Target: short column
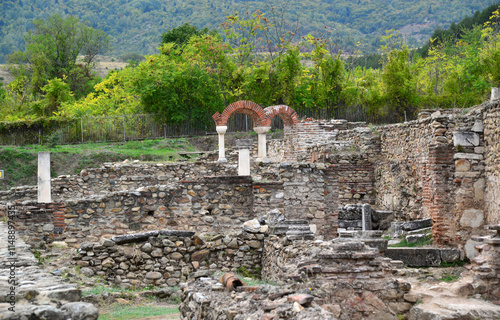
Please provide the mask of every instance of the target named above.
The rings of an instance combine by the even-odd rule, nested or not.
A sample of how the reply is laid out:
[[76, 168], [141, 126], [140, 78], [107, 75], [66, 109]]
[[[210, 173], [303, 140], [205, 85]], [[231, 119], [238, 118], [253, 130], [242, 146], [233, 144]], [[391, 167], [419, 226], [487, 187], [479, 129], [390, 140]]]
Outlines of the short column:
[[259, 134], [258, 135], [258, 154], [257, 161], [261, 162], [264, 161], [268, 161], [267, 156], [267, 149], [266, 134], [270, 131], [271, 127], [254, 127], [254, 131]]
[[249, 149], [252, 147], [253, 141], [250, 139], [238, 139], [240, 140], [236, 140], [236, 145], [239, 150], [238, 167], [238, 175], [241, 176], [249, 176], [250, 174], [250, 153]]
[[494, 102], [495, 101], [500, 100], [500, 88], [496, 87], [492, 87], [494, 88], [491, 88], [491, 95], [490, 102]]
[[219, 155], [218, 162], [227, 162], [227, 160], [225, 157], [225, 147], [224, 142], [225, 144], [224, 137], [224, 136], [227, 130], [227, 126], [216, 126], [216, 131], [218, 132], [219, 144]]
[[52, 202], [51, 195], [51, 185], [50, 162], [50, 152], [38, 152], [38, 190], [37, 194], [39, 203], [48, 203]]

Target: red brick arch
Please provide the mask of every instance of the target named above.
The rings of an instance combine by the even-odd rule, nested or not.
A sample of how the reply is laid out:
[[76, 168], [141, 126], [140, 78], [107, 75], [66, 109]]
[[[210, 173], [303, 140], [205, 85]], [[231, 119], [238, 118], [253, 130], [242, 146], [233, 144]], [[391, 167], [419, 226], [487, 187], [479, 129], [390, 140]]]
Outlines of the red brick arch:
[[[286, 105], [278, 105], [274, 106], [270, 106], [264, 109], [264, 110], [270, 121], [277, 115], [283, 119], [284, 125], [294, 125], [298, 123], [299, 123], [299, 119], [298, 115], [295, 110], [290, 107]], [[270, 127], [270, 123], [269, 121], [269, 125]]]
[[251, 101], [241, 100], [228, 105], [222, 113], [216, 112], [212, 117], [215, 121], [217, 126], [226, 126], [228, 120], [233, 113], [242, 113], [248, 115], [252, 119], [254, 127], [264, 126], [267, 122], [271, 123], [263, 109], [257, 104]]

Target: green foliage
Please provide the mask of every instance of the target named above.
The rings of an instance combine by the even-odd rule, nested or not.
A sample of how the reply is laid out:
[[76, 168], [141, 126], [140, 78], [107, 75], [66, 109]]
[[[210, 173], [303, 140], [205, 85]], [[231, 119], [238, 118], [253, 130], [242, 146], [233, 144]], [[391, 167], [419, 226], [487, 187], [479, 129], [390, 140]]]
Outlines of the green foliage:
[[29, 64], [32, 71], [32, 78], [31, 85], [34, 93], [39, 93], [41, 88], [45, 85], [46, 81], [58, 77], [67, 76], [77, 65], [77, 58], [80, 53], [84, 56], [84, 63], [82, 68], [87, 68], [91, 66], [94, 61], [97, 54], [105, 52], [109, 46], [109, 40], [105, 33], [94, 29], [78, 21], [78, 19], [73, 17], [63, 18], [56, 13], [45, 20], [37, 20], [33, 21], [34, 29], [30, 30], [24, 37], [26, 51], [25, 56], [26, 60]]
[[224, 105], [221, 87], [209, 73], [197, 65], [184, 60], [183, 51], [172, 43], [167, 43], [161, 48], [162, 54], [150, 57], [138, 66], [135, 74], [136, 78], [134, 85], [134, 91], [140, 96], [141, 104], [146, 112], [155, 113], [161, 121], [173, 124], [177, 124], [189, 120], [193, 125], [203, 128], [211, 121], [207, 116], [221, 110]]
[[[17, 51], [9, 56], [9, 70], [15, 79], [8, 86], [10, 99], [7, 103], [9, 111], [5, 117], [26, 117], [41, 116], [50, 117], [59, 110], [63, 103], [69, 103], [73, 101], [73, 96], [80, 98], [90, 93], [97, 80], [91, 69], [95, 62], [96, 55], [105, 52], [109, 46], [109, 39], [105, 33], [94, 29], [80, 22], [74, 17], [64, 18], [55, 14], [44, 20], [40, 19], [33, 21], [33, 28], [24, 35], [25, 51]], [[78, 55], [83, 55], [83, 61], [77, 61]]]
[[237, 272], [241, 274], [244, 277], [251, 277], [251, 274], [250, 273], [245, 266], [241, 266], [237, 268]]
[[162, 34], [162, 40], [160, 45], [168, 43], [174, 43], [179, 47], [187, 43], [192, 37], [196, 36], [200, 36], [206, 34], [216, 35], [216, 31], [210, 31], [207, 27], [200, 30], [195, 26], [188, 24], [190, 23], [186, 23], [181, 26], [172, 29]]
[[[356, 51], [356, 44], [360, 39], [362, 52], [374, 52], [379, 46], [378, 37], [388, 28], [400, 29], [406, 26], [415, 35], [427, 40], [437, 25], [443, 28], [475, 11], [497, 2], [496, 0], [475, 0], [443, 2], [429, 0], [409, 1], [395, 0], [383, 1], [379, 0], [367, 1], [330, 0], [316, 1], [272, 1], [266, 2], [254, 0], [229, 2], [212, 0], [186, 1], [181, 2], [148, 0], [120, 1], [104, 0], [100, 1], [84, 0], [42, 0], [37, 1], [0, 1], [0, 58], [19, 49], [23, 44], [22, 35], [31, 28], [31, 21], [48, 16], [55, 12], [61, 15], [78, 17], [82, 21], [86, 21], [94, 28], [104, 30], [112, 37], [113, 50], [116, 55], [131, 51], [146, 54], [157, 53], [156, 49], [160, 40], [160, 33], [188, 22], [195, 23], [198, 28], [216, 29], [225, 19], [224, 17], [236, 12], [254, 11], [258, 9], [270, 16], [271, 8], [284, 2], [289, 8], [290, 16], [299, 14], [303, 25], [301, 35], [323, 31], [325, 26], [336, 30], [340, 39], [344, 39], [345, 45], [344, 51]], [[413, 46], [421, 45], [416, 40], [412, 40]]]
[[53, 78], [55, 79], [49, 80], [48, 84], [41, 89], [44, 94], [44, 98], [41, 104], [41, 110], [35, 110], [39, 116], [43, 117], [44, 116], [49, 117], [60, 108], [62, 104], [71, 102], [74, 100], [73, 95], [70, 89], [69, 85], [62, 80], [58, 78]]
[[[189, 24], [182, 25], [163, 34], [164, 42], [160, 48], [160, 54], [152, 55], [140, 62], [136, 61], [124, 70], [112, 72], [99, 83], [90, 70], [92, 54], [87, 54], [81, 63], [70, 63], [76, 51], [73, 46], [62, 47], [67, 54], [53, 64], [51, 50], [46, 54], [39, 53], [57, 46], [57, 40], [52, 45], [46, 31], [29, 32], [27, 46], [31, 51], [17, 53], [11, 56], [11, 69], [15, 78], [4, 91], [4, 105], [0, 113], [1, 119], [10, 120], [35, 118], [40, 116], [60, 118], [80, 117], [90, 115], [118, 115], [146, 112], [158, 114], [158, 121], [175, 124], [187, 121], [201, 129], [214, 124], [210, 115], [236, 100], [251, 100], [263, 106], [286, 104], [303, 113], [328, 116], [337, 111], [362, 113], [374, 122], [413, 119], [420, 108], [439, 107], [467, 107], [481, 102], [486, 98], [490, 86], [500, 84], [500, 41], [497, 22], [499, 14], [494, 12], [488, 24], [463, 30], [455, 37], [432, 40], [427, 58], [422, 58], [411, 51], [400, 33], [389, 30], [381, 40], [380, 55], [342, 60], [340, 51], [353, 40], [339, 40], [339, 34], [328, 29], [318, 36], [306, 35], [301, 42], [296, 41], [298, 33], [293, 11], [283, 5], [245, 13], [229, 15], [222, 26], [225, 37]], [[62, 25], [61, 30], [74, 30], [68, 23], [78, 24], [76, 20], [53, 16], [46, 21], [49, 31], [55, 25]], [[100, 48], [98, 37], [87, 28], [84, 34]], [[358, 53], [363, 50], [361, 43], [352, 43], [354, 47], [346, 50]], [[121, 59], [140, 60], [138, 54], [123, 55]], [[39, 21], [35, 23], [40, 30], [43, 23]], [[376, 70], [367, 65], [382, 66]], [[54, 73], [55, 67], [60, 65], [60, 71]], [[31, 60], [40, 64], [27, 64]], [[431, 12], [438, 11], [433, 5]]]
[[394, 112], [398, 116], [400, 120], [404, 119], [405, 114], [412, 116], [416, 113], [416, 92], [413, 80], [413, 76], [410, 69], [409, 52], [408, 47], [404, 47], [400, 50], [394, 49], [389, 52], [387, 56], [387, 61], [384, 65], [382, 73], [382, 82], [386, 103], [390, 112]]
[[493, 4], [481, 11], [475, 11], [474, 16], [467, 16], [458, 23], [452, 22], [448, 29], [443, 29], [439, 27], [434, 31], [430, 38], [431, 38], [426, 44], [417, 50], [417, 53], [423, 57], [429, 56], [429, 50], [434, 46], [445, 42], [450, 40], [455, 41], [459, 39], [467, 32], [478, 26], [481, 26], [487, 22], [490, 18], [495, 10], [497, 10], [499, 4]]

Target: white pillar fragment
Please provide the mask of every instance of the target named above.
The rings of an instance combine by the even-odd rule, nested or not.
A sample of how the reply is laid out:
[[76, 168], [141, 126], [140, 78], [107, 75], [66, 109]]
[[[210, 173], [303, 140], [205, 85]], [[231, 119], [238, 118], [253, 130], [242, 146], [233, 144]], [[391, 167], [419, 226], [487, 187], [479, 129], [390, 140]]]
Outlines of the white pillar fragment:
[[224, 140], [224, 136], [227, 130], [227, 126], [216, 126], [216, 131], [218, 132], [219, 144], [219, 155], [218, 162], [227, 162], [227, 160], [225, 157], [225, 151]]
[[250, 153], [248, 149], [240, 149], [239, 152], [238, 173], [239, 176], [246, 176], [250, 175]]
[[254, 131], [259, 134], [258, 135], [258, 154], [257, 161], [261, 162], [266, 161], [268, 161], [267, 156], [267, 149], [266, 134], [270, 131], [271, 127], [254, 127]]
[[492, 87], [494, 88], [491, 88], [491, 97], [490, 102], [492, 102], [500, 100], [500, 88], [496, 87]]
[[39, 152], [38, 155], [38, 203], [48, 203], [52, 202], [51, 195], [51, 184], [50, 161], [50, 152]]
[[238, 175], [241, 176], [249, 176], [250, 174], [250, 153], [249, 149], [252, 147], [253, 141], [250, 139], [239, 139], [241, 140], [236, 140], [236, 144], [237, 148], [239, 148], [238, 171]]

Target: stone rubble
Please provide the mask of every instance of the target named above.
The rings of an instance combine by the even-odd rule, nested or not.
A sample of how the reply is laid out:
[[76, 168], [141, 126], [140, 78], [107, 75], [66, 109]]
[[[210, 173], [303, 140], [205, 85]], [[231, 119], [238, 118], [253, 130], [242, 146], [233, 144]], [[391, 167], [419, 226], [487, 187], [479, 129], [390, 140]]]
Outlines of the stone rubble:
[[[1, 294], [0, 299], [0, 319], [19, 320], [31, 319], [36, 320], [43, 320], [47, 319], [56, 320], [78, 319], [95, 320], [98, 316], [98, 309], [91, 304], [82, 302], [81, 291], [73, 285], [67, 283], [60, 277], [54, 275], [40, 268], [38, 260], [30, 250], [29, 246], [16, 233], [15, 242], [15, 256], [9, 255], [9, 248], [13, 251], [8, 242], [8, 225], [1, 220], [0, 225], [0, 290]], [[14, 313], [8, 310], [12, 305], [9, 293], [14, 284], [9, 282], [10, 276], [15, 276], [16, 283], [14, 287], [15, 299]], [[15, 261], [15, 269], [10, 269], [11, 261]], [[16, 258], [11, 260], [10, 256]]]

